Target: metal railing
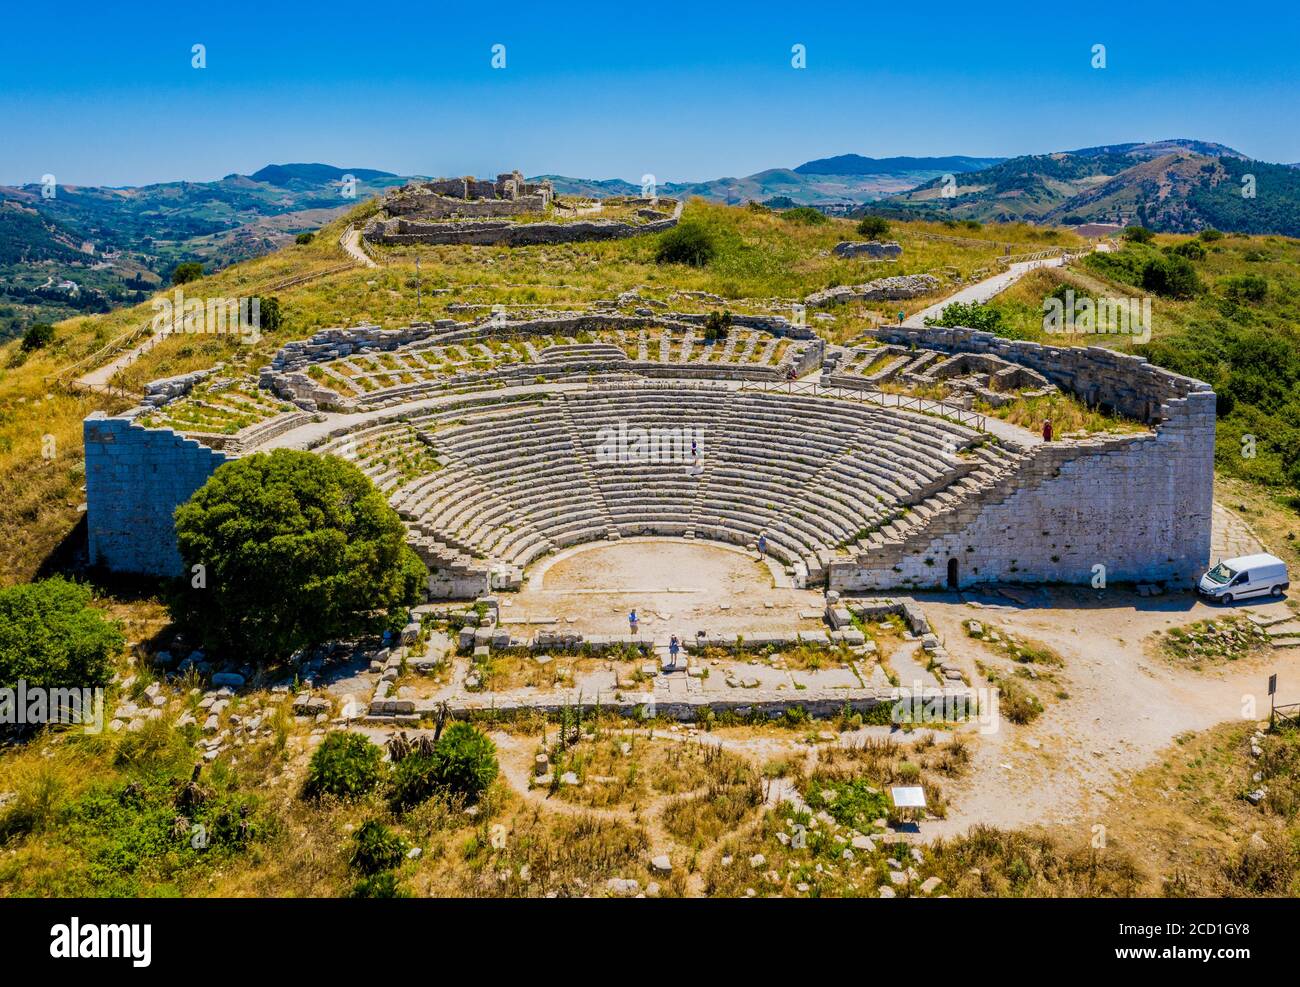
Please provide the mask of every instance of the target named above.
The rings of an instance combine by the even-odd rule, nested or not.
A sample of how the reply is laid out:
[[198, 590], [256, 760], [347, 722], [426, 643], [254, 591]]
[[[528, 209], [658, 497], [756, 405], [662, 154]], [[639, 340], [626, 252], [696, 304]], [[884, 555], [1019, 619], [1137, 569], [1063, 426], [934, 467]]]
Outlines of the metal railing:
[[1060, 247], [1052, 247], [1025, 254], [1007, 255], [997, 257], [997, 264], [1007, 266], [1016, 263], [1030, 262], [1037, 260], [1053, 259], [1065, 256], [1067, 251]]

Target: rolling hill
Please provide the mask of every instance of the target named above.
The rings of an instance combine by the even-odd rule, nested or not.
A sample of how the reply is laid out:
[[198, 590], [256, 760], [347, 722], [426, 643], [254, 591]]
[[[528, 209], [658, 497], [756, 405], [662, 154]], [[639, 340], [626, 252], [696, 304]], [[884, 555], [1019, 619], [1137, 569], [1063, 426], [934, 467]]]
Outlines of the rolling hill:
[[[251, 175], [230, 174], [215, 182], [173, 182], [134, 187], [57, 186], [54, 198], [44, 198], [39, 184], [0, 188], [0, 340], [20, 333], [34, 321], [52, 321], [85, 311], [105, 311], [117, 305], [139, 301], [141, 291], [167, 278], [178, 263], [198, 260], [209, 272], [274, 250], [291, 241], [296, 233], [318, 228], [364, 199], [408, 179], [373, 169], [344, 169], [322, 164], [270, 165]], [[342, 177], [351, 173], [358, 181], [354, 198], [343, 197]], [[63, 283], [76, 285], [74, 289], [56, 287]]]
[[942, 157], [903, 157], [874, 158], [853, 154], [845, 154], [832, 157], [813, 160], [798, 166], [793, 170], [801, 174], [818, 175], [858, 175], [907, 174], [923, 171], [939, 171], [947, 173], [957, 173], [975, 171], [995, 165], [1006, 159], [971, 157], [958, 155]]
[[[981, 169], [1003, 160], [998, 158], [981, 158], [962, 156], [869, 158], [854, 153], [809, 161], [792, 168], [771, 168], [743, 177], [726, 177], [700, 182], [660, 183], [656, 189], [660, 195], [679, 197], [696, 196], [727, 205], [786, 197], [799, 205], [862, 204], [907, 190], [938, 176]], [[640, 186], [620, 179], [592, 180], [556, 175], [542, 175], [551, 180], [560, 194], [601, 196], [639, 194]]]
[[[990, 221], [1021, 220], [1069, 225], [1087, 222], [1137, 223], [1162, 232], [1192, 232], [1208, 227], [1237, 232], [1300, 235], [1300, 173], [1290, 166], [1253, 161], [1234, 149], [1204, 141], [1170, 140], [1149, 143], [1102, 146], [1050, 154], [1018, 157], [960, 176], [954, 196], [945, 197], [943, 179], [932, 180], [892, 198], [890, 204], [939, 213], [951, 218]], [[1253, 176], [1254, 196], [1242, 193], [1250, 189], [1249, 176]]]

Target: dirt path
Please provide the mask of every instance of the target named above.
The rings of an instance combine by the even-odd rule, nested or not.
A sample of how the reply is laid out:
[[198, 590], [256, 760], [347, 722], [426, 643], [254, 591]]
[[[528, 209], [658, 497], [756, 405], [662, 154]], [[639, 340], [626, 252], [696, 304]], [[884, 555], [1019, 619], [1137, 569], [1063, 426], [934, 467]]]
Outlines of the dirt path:
[[1060, 267], [1064, 262], [1063, 256], [1010, 264], [1005, 271], [964, 287], [942, 300], [919, 311], [906, 319], [902, 324], [906, 328], [925, 328], [925, 318], [937, 318], [946, 307], [954, 303], [980, 304], [988, 301], [1008, 288], [1033, 270], [1045, 267]]
[[375, 268], [379, 266], [363, 249], [360, 242], [361, 232], [354, 227], [349, 226], [340, 239], [340, 246], [353, 260], [364, 267]]
[[[1173, 667], [1144, 653], [1144, 643], [1154, 631], [1227, 614], [1231, 610], [1205, 605], [1187, 593], [1150, 599], [1112, 591], [1099, 600], [1096, 593], [1078, 589], [1036, 590], [1027, 595], [1047, 597], [1053, 609], [1041, 609], [1042, 599], [1033, 599], [1033, 605], [975, 609], [954, 597], [921, 601], [938, 635], [968, 669], [973, 685], [988, 685], [975, 671], [974, 658], [983, 646], [967, 638], [962, 623], [972, 617], [1050, 646], [1066, 660], [1057, 676], [1068, 698], [1048, 700], [1046, 712], [1028, 726], [1002, 722], [997, 732], [980, 736], [972, 746], [973, 767], [949, 792], [951, 807], [948, 819], [924, 824], [925, 839], [962, 833], [977, 822], [1007, 827], [1068, 822], [1103, 822], [1116, 787], [1149, 763], [1182, 732], [1203, 730], [1227, 720], [1267, 716], [1267, 677], [1274, 670], [1300, 694], [1300, 651], [1276, 651], [1246, 661], [1194, 670]], [[1283, 603], [1258, 603], [1250, 608], [1261, 613], [1289, 612]]]
[[[177, 324], [173, 323], [153, 332], [135, 347], [122, 353], [110, 362], [74, 378], [72, 383], [79, 388], [107, 394], [117, 394], [122, 393], [109, 385], [112, 378], [120, 371], [129, 367], [163, 341], [171, 337], [176, 331]], [[350, 225], [339, 240], [339, 245], [352, 261], [367, 267], [379, 267], [359, 246], [359, 232]], [[315, 272], [293, 280], [300, 283], [337, 273], [333, 268], [325, 271]]]

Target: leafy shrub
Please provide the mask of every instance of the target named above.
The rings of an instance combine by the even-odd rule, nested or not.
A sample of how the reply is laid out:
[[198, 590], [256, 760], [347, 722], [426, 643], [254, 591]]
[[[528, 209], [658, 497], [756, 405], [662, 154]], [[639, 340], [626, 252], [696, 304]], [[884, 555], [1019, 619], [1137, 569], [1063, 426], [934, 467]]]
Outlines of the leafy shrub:
[[732, 325], [732, 315], [726, 310], [708, 312], [704, 324], [704, 337], [706, 341], [713, 342], [726, 338]]
[[53, 325], [46, 323], [34, 323], [27, 329], [22, 338], [21, 347], [22, 352], [31, 352], [43, 348], [53, 341], [55, 333]]
[[276, 333], [282, 326], [282, 312], [278, 299], [272, 296], [258, 296], [257, 300], [260, 323], [259, 330], [264, 333]]
[[475, 799], [496, 779], [498, 768], [495, 746], [489, 738], [477, 728], [467, 723], [456, 723], [446, 730], [435, 749], [435, 757], [440, 763], [440, 782], [454, 793]]
[[409, 810], [433, 797], [439, 790], [439, 764], [433, 755], [412, 753], [401, 759], [393, 768], [390, 797], [396, 811]]
[[315, 234], [309, 230], [296, 235], [295, 240], [295, 244], [304, 245], [311, 243], [313, 241]]
[[404, 524], [359, 468], [337, 457], [280, 449], [224, 463], [176, 514], [177, 542], [188, 572], [201, 564], [204, 584], [195, 588], [188, 579], [179, 581], [170, 603], [174, 619], [211, 649], [268, 663], [301, 648], [387, 629], [393, 613], [420, 600], [427, 575], [424, 565], [406, 544]]
[[363, 878], [354, 885], [350, 893], [351, 898], [407, 898], [412, 897], [411, 892], [404, 887], [392, 871], [383, 871], [374, 875]]
[[[50, 758], [33, 781], [20, 783], [17, 797], [0, 811], [0, 842], [30, 833], [43, 833], [47, 850], [58, 855], [58, 868], [37, 867], [26, 876], [29, 892], [60, 897], [98, 896], [138, 897], [185, 893], [193, 880], [207, 887], [207, 876], [256, 842], [263, 828], [258, 799], [226, 779], [204, 778], [203, 784], [191, 781], [187, 762], [194, 752], [164, 722], [151, 720], [149, 728], [129, 735], [133, 740], [151, 732], [171, 740], [159, 761], [134, 762], [126, 773], [93, 779], [79, 792], [80, 781], [68, 777], [96, 762]], [[6, 895], [18, 894], [17, 873], [6, 874]], [[192, 840], [201, 832], [206, 839], [200, 853]]]
[[1257, 304], [1263, 302], [1267, 296], [1269, 285], [1268, 279], [1262, 275], [1248, 274], [1243, 274], [1224, 279], [1221, 284], [1227, 297], [1234, 302], [1248, 302]]
[[1216, 229], [1212, 228], [1207, 228], [1200, 231], [1198, 235], [1201, 240], [1205, 242], [1214, 242], [1223, 239], [1223, 233]]
[[887, 235], [890, 230], [890, 224], [883, 217], [875, 216], [864, 216], [857, 225], [857, 234], [872, 240], [877, 240]]
[[1142, 273], [1142, 288], [1161, 296], [1176, 298], [1189, 298], [1200, 290], [1200, 282], [1190, 263], [1183, 257], [1166, 255], [1152, 258], [1144, 267]]
[[1167, 248], [1168, 253], [1185, 258], [1191, 261], [1203, 260], [1207, 254], [1205, 247], [1197, 240], [1192, 239]]
[[810, 783], [805, 798], [809, 806], [815, 810], [826, 810], [839, 824], [861, 828], [869, 827], [874, 820], [888, 817], [890, 813], [890, 803], [883, 791], [872, 785], [865, 777], [846, 780], [819, 778], [815, 777]]
[[385, 825], [375, 820], [369, 820], [358, 829], [353, 838], [353, 850], [349, 860], [349, 865], [367, 876], [398, 867], [404, 858], [408, 848], [404, 840]]
[[1004, 328], [1002, 314], [998, 309], [978, 303], [953, 302], [945, 307], [937, 318], [928, 316], [925, 321], [927, 326], [958, 327], [966, 327], [978, 330], [997, 333]]
[[496, 779], [498, 768], [495, 746], [487, 736], [469, 723], [454, 723], [447, 729], [430, 754], [408, 754], [395, 767], [392, 788], [392, 801], [399, 810], [408, 809], [442, 792], [474, 800]]
[[183, 285], [200, 279], [204, 275], [202, 264], [197, 262], [188, 262], [177, 265], [172, 274], [172, 285]]
[[309, 764], [304, 792], [309, 799], [330, 795], [346, 800], [357, 799], [374, 790], [383, 778], [382, 750], [362, 734], [345, 731], [336, 731], [327, 735], [313, 754]]
[[90, 590], [59, 576], [47, 580], [0, 589], [0, 687], [12, 689], [21, 678], [29, 685], [50, 688], [91, 688], [106, 684], [111, 674], [111, 659], [123, 648], [124, 640], [118, 625], [104, 619], [100, 612], [90, 606], [92, 596]]
[[678, 263], [698, 267], [706, 266], [716, 255], [717, 248], [713, 238], [708, 229], [698, 222], [687, 221], [662, 234], [656, 252], [656, 262], [661, 263]]
[[1122, 235], [1127, 240], [1135, 243], [1148, 244], [1153, 242], [1155, 233], [1151, 230], [1141, 226], [1133, 225], [1124, 229]]
[[805, 225], [822, 225], [830, 221], [827, 216], [819, 210], [806, 206], [800, 206], [795, 208], [787, 210], [781, 214], [784, 220]]

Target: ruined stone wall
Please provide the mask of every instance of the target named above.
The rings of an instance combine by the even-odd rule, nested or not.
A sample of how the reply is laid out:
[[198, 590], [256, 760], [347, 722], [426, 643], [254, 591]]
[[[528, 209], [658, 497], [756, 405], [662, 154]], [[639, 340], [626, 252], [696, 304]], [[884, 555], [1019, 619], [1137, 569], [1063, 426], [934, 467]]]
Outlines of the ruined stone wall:
[[1151, 365], [1143, 358], [1100, 347], [1053, 346], [1030, 342], [1003, 339], [990, 333], [964, 328], [931, 327], [923, 329], [879, 329], [871, 334], [884, 342], [935, 349], [951, 353], [989, 353], [1034, 369], [1063, 390], [1073, 394], [1091, 406], [1098, 406], [1147, 423], [1158, 421], [1161, 407], [1165, 402], [1195, 393], [1212, 393], [1210, 385]]
[[118, 571], [172, 577], [182, 572], [182, 562], [176, 544], [173, 514], [229, 456], [168, 429], [146, 429], [135, 424], [130, 417], [108, 418], [101, 412], [93, 412], [83, 423], [86, 465], [87, 517], [90, 562]]
[[392, 203], [388, 208], [389, 213], [396, 216], [409, 216], [413, 218], [436, 220], [457, 216], [467, 218], [484, 218], [505, 217], [541, 213], [547, 207], [547, 199], [540, 195], [529, 195], [514, 199], [474, 198], [466, 199], [435, 195], [416, 195]]
[[286, 372], [302, 369], [312, 363], [327, 361], [366, 351], [391, 351], [431, 337], [460, 326], [455, 320], [445, 319], [433, 323], [416, 322], [405, 328], [385, 330], [373, 325], [327, 329], [319, 331], [306, 340], [297, 340], [287, 343], [277, 351], [270, 366], [263, 371]]
[[831, 564], [828, 586], [844, 593], [893, 587], [941, 587], [947, 584], [949, 560], [956, 560], [958, 586], [997, 582], [1091, 584], [1103, 565], [1106, 582], [1157, 582], [1190, 587], [1209, 561], [1213, 486], [1215, 395], [1209, 390], [1166, 402], [1158, 411], [1163, 421], [1153, 434], [1037, 445], [1020, 468], [901, 544], [888, 544], [860, 555], [856, 561]]
[[840, 285], [812, 293], [805, 297], [804, 304], [811, 307], [823, 307], [856, 301], [885, 300], [901, 300], [914, 298], [937, 291], [941, 286], [939, 279], [929, 274], [909, 274], [891, 276], [856, 285]]
[[415, 244], [447, 244], [520, 246], [612, 240], [662, 232], [676, 225], [679, 220], [675, 217], [638, 224], [607, 220], [576, 220], [562, 223], [550, 222], [517, 223], [506, 220], [427, 222], [398, 218], [387, 220], [372, 220], [365, 230], [365, 238], [371, 242], [390, 245]]
[[873, 259], [885, 259], [894, 260], [901, 256], [903, 251], [901, 245], [895, 241], [882, 242], [878, 241], [841, 241], [832, 251], [834, 255], [845, 258], [863, 256]]

